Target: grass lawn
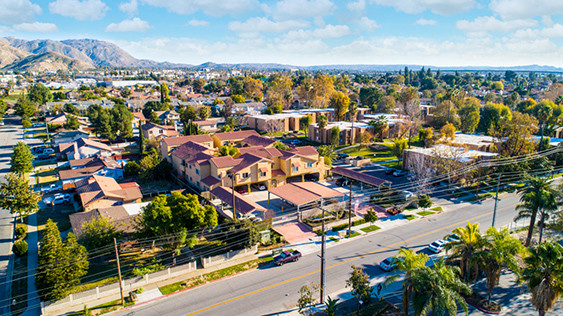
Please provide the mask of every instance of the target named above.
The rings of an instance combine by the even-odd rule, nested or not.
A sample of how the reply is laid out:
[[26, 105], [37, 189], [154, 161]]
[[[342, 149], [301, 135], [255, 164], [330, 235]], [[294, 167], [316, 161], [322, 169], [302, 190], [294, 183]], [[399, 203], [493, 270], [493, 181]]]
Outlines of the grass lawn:
[[351, 156], [359, 156], [367, 158], [370, 158], [372, 162], [378, 162], [390, 160], [395, 158], [387, 144], [381, 143], [377, 144], [383, 145], [387, 147], [386, 149], [375, 150], [370, 147], [362, 146], [358, 146], [341, 151]]
[[429, 209], [432, 211], [439, 212], [443, 211], [443, 208], [440, 206], [436, 207]]
[[436, 212], [428, 211], [420, 211], [422, 212], [417, 212], [417, 214], [424, 217], [425, 216], [427, 216], [435, 213]]
[[402, 169], [402, 161], [391, 161], [393, 162], [383, 163], [382, 165], [393, 168], [398, 169]]
[[273, 256], [267, 256], [262, 258], [257, 259], [215, 271], [202, 275], [202, 277], [194, 277], [190, 279], [183, 281], [163, 286], [159, 288], [162, 294], [166, 295], [185, 289], [189, 288], [208, 282], [215, 280], [238, 273], [257, 267], [261, 264], [267, 263], [273, 261]]
[[381, 229], [381, 228], [375, 225], [371, 225], [373, 226], [370, 226], [362, 228], [360, 229], [366, 233], [372, 232], [377, 230]]
[[[94, 307], [90, 308], [88, 308], [88, 311], [92, 314], [88, 314], [83, 311], [76, 312], [67, 314], [68, 315], [76, 316], [83, 315], [91, 315], [95, 314], [98, 315], [108, 313], [117, 310], [121, 308], [121, 299], [118, 299], [113, 301], [98, 305]], [[129, 296], [124, 298], [125, 303], [124, 305], [125, 307], [130, 306], [134, 304], [133, 302], [129, 300]]]
[[50, 207], [42, 209], [41, 208], [37, 214], [38, 230], [40, 236], [39, 240], [41, 240], [42, 232], [45, 228], [46, 222], [50, 218], [56, 223], [60, 231], [63, 232], [69, 230], [71, 226], [68, 214], [74, 211], [72, 204], [64, 204], [55, 206], [54, 210]]
[[351, 238], [361, 235], [359, 232], [352, 232], [351, 236], [349, 237], [347, 233], [345, 237], [346, 238]]
[[405, 207], [405, 211], [412, 211], [417, 209], [417, 207], [410, 206], [406, 208]]
[[330, 240], [337, 242], [340, 240], [334, 237], [329, 237]]
[[410, 221], [410, 220], [414, 220], [415, 218], [415, 216], [413, 215], [405, 215], [404, 218]]
[[51, 168], [53, 169], [44, 169], [37, 172], [36, 173], [36, 184], [40, 185], [49, 184], [53, 182], [55, 182], [59, 180], [58, 174], [58, 170], [55, 168]]

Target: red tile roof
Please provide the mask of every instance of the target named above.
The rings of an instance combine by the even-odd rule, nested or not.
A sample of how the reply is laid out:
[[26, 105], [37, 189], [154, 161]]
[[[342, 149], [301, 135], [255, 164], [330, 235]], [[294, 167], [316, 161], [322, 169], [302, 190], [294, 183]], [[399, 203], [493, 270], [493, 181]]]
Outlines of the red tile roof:
[[223, 168], [236, 166], [242, 160], [238, 159], [235, 159], [230, 156], [225, 156], [221, 157], [214, 157], [210, 159], [211, 162], [215, 164], [217, 168]]
[[385, 183], [391, 183], [390, 181], [386, 180], [366, 174], [345, 168], [341, 167], [336, 167], [331, 170], [332, 174], [337, 174], [346, 177], [359, 181], [372, 185], [378, 186]]
[[163, 141], [166, 145], [171, 146], [177, 146], [186, 143], [190, 141], [197, 143], [213, 142], [212, 141], [212, 137], [208, 134], [204, 134], [200, 135], [196, 135], [184, 136], [172, 137], [164, 138]]
[[209, 176], [201, 180], [201, 182], [210, 187], [216, 184], [221, 182], [222, 181], [212, 176]]
[[274, 144], [276, 141], [270, 138], [265, 137], [257, 135], [250, 135], [242, 140], [242, 142], [252, 146], [259, 146], [266, 147]]
[[271, 160], [258, 156], [248, 153], [245, 154], [239, 157], [241, 161], [235, 166], [231, 169], [229, 171], [234, 173], [238, 172], [255, 164], [261, 161], [265, 161], [272, 162]]
[[241, 140], [253, 135], [255, 136], [259, 136], [259, 133], [254, 130], [242, 130], [240, 131], [228, 132], [218, 133], [214, 134], [219, 140], [224, 141], [241, 139]]
[[266, 158], [277, 157], [278, 157], [282, 156], [282, 154], [277, 148], [271, 147], [267, 148], [259, 146], [253, 146], [249, 147], [245, 147], [239, 148], [239, 151], [241, 155], [245, 154], [246, 153], [250, 153], [254, 155]]
[[211, 149], [205, 146], [204, 146], [192, 141], [189, 141], [177, 147], [172, 153], [172, 155], [182, 159], [188, 158], [195, 155], [199, 153], [202, 153]]
[[[237, 192], [235, 192], [235, 207], [236, 211], [241, 212], [239, 213], [246, 214], [255, 211], [265, 211], [266, 209], [259, 205], [255, 202], [243, 196]], [[232, 207], [233, 200], [232, 195], [232, 189], [220, 186], [210, 191], [216, 197], [226, 203]]]

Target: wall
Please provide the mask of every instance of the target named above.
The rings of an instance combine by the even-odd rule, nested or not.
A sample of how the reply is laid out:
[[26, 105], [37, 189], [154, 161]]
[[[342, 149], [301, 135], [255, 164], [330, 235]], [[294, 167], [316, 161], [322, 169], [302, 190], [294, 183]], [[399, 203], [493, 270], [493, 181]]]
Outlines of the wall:
[[207, 268], [216, 265], [220, 264], [232, 259], [239, 259], [245, 257], [254, 255], [257, 251], [257, 245], [253, 246], [253, 247], [235, 251], [228, 252], [223, 254], [211, 257], [205, 257], [201, 258], [201, 261], [203, 268]]

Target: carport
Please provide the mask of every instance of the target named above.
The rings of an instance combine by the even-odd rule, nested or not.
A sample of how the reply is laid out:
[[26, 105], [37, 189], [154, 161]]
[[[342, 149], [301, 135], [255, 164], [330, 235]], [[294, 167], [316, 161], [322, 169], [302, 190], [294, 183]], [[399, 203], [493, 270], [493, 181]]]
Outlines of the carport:
[[331, 170], [332, 173], [360, 182], [361, 189], [363, 189], [363, 183], [377, 187], [380, 189], [382, 184], [391, 184], [391, 182], [389, 181], [360, 172], [341, 167], [336, 167]]
[[[270, 194], [273, 194], [282, 199], [282, 203], [288, 202], [296, 206], [298, 212], [302, 206], [313, 203], [320, 200], [321, 202], [325, 199], [343, 197], [344, 194], [314, 182], [298, 182], [296, 183], [290, 183], [280, 186], [268, 190], [268, 204], [270, 201]], [[283, 210], [283, 204], [282, 206], [282, 212]]]
[[[234, 192], [235, 207], [235, 211], [242, 215], [246, 215], [253, 212], [258, 211], [265, 215], [266, 209], [262, 207], [255, 202], [245, 197], [237, 192]], [[210, 193], [217, 198], [222, 201], [221, 206], [221, 211], [223, 211], [223, 202], [233, 207], [233, 193], [231, 188], [228, 188], [221, 186], [211, 189]], [[222, 213], [228, 217], [224, 212]]]

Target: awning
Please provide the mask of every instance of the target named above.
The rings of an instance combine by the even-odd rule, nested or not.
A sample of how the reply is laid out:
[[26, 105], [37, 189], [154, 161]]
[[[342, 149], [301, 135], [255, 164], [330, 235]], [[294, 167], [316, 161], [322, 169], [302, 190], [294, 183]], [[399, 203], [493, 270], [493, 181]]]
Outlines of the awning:
[[296, 182], [283, 185], [270, 189], [269, 192], [293, 204], [298, 206], [310, 203], [325, 198], [332, 198], [344, 196], [344, 194], [314, 182]]
[[261, 167], [259, 168], [260, 172], [262, 172], [266, 173], [268, 171], [268, 167], [266, 166]]
[[300, 167], [300, 162], [298, 161], [293, 161], [292, 164], [293, 167]]

